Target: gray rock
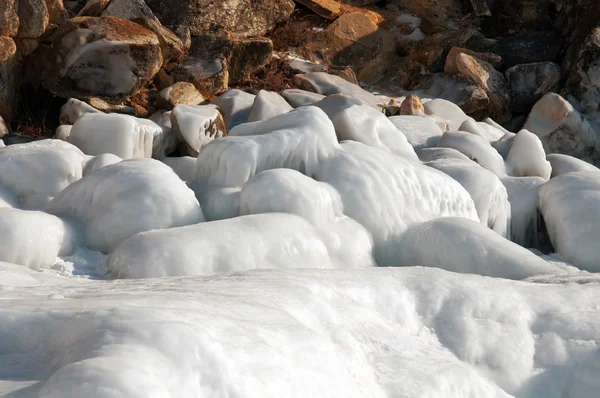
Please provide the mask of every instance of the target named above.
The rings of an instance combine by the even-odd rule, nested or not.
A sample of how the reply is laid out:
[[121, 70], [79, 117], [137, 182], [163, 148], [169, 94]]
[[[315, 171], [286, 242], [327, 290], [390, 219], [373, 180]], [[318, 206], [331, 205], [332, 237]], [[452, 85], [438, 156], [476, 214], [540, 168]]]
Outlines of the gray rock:
[[522, 112], [526, 111], [545, 94], [549, 92], [556, 92], [559, 88], [559, 84], [561, 76], [561, 70], [559, 65], [551, 62], [543, 62], [539, 63], [534, 63], [517, 65], [507, 70], [505, 74], [510, 89], [511, 101], [511, 110], [518, 112]]

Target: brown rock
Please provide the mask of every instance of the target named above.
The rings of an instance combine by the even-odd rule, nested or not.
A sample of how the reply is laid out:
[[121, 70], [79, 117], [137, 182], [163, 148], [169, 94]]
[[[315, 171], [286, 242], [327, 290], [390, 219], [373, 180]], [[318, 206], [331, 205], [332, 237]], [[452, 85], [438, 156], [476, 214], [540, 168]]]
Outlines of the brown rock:
[[17, 34], [19, 26], [18, 8], [18, 4], [17, 0], [2, 0], [0, 3], [0, 36], [15, 37]]
[[202, 94], [197, 90], [193, 84], [185, 82], [179, 82], [162, 90], [158, 95], [156, 99], [156, 108], [170, 110], [174, 108], [174, 106], [182, 104], [185, 105], [198, 105], [204, 101]]
[[88, 0], [84, 7], [83, 7], [76, 16], [81, 17], [85, 16], [98, 17], [104, 11], [109, 4], [111, 0]]
[[243, 36], [260, 36], [265, 34], [273, 28], [278, 23], [288, 20], [295, 6], [293, 0], [254, 0], [250, 1], [228, 0], [215, 1], [211, 0], [147, 0], [146, 2], [155, 14], [164, 25], [185, 25], [189, 27], [193, 36], [201, 35], [206, 33], [225, 32]]
[[94, 108], [102, 112], [107, 113], [115, 113], [126, 114], [135, 116], [139, 114], [134, 107], [123, 104], [112, 104], [107, 102], [100, 98], [92, 97], [87, 99], [87, 103]]
[[228, 58], [229, 74], [231, 81], [236, 81], [247, 77], [265, 65], [271, 60], [273, 51], [273, 43], [270, 39], [261, 37], [255, 38], [236, 38], [231, 40], [231, 52]]
[[198, 89], [203, 96], [209, 97], [213, 95], [218, 95], [226, 91], [229, 86], [229, 76], [226, 58], [212, 58], [188, 57], [178, 66], [171, 71], [171, 76], [178, 82], [190, 82]]
[[351, 67], [347, 66], [329, 66], [325, 71], [326, 73], [334, 75], [341, 77], [345, 80], [356, 85], [360, 84], [359, 83], [357, 77], [354, 71]]
[[424, 107], [422, 102], [419, 96], [411, 94], [406, 97], [400, 106], [399, 111], [399, 115], [416, 115], [420, 116], [425, 114]]
[[341, 10], [340, 3], [334, 0], [296, 0], [296, 1], [312, 10], [312, 11], [326, 19], [334, 20], [336, 18], [341, 14]]
[[486, 0], [470, 0], [472, 6], [476, 16], [491, 16], [492, 14], [486, 2]]
[[572, 65], [566, 85], [566, 92], [576, 98], [580, 103], [584, 113], [594, 116], [600, 111], [600, 82], [598, 79], [598, 65], [600, 65], [600, 27], [596, 27], [588, 36], [581, 47], [577, 56], [576, 60]]
[[[160, 68], [162, 61], [158, 38], [154, 33], [139, 25], [129, 21], [112, 17], [76, 17], [63, 24], [55, 34], [52, 46], [55, 58], [45, 70], [43, 82], [47, 89], [59, 96], [67, 98], [73, 97], [83, 99], [90, 97], [99, 97], [110, 102], [117, 103], [131, 96], [153, 78]], [[85, 50], [86, 45], [89, 50]]]
[[9, 131], [8, 126], [0, 114], [0, 139], [5, 136], [9, 134]]
[[38, 38], [45, 32], [48, 26], [50, 18], [49, 12], [45, 0], [19, 0], [18, 12], [19, 18], [19, 26], [17, 36], [19, 38]]
[[68, 15], [64, 5], [63, 0], [45, 0], [46, 6], [48, 10], [49, 16], [49, 23], [58, 26], [68, 20]]
[[502, 58], [496, 54], [490, 53], [482, 53], [473, 51], [463, 48], [457, 47], [453, 47], [448, 54], [444, 67], [444, 73], [454, 74], [458, 73], [457, 68], [455, 63], [458, 53], [463, 53], [469, 55], [473, 57], [491, 64], [494, 68], [499, 69], [502, 64]]
[[19, 73], [17, 73], [18, 61], [18, 57], [17, 48], [13, 39], [6, 37], [0, 37], [0, 115], [10, 122], [14, 115], [17, 97], [17, 91], [19, 80]]

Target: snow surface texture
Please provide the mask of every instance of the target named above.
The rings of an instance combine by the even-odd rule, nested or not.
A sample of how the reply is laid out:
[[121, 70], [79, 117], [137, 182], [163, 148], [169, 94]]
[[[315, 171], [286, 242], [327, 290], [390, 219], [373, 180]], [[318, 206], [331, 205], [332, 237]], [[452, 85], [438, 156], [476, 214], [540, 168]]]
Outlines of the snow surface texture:
[[30, 209], [41, 209], [55, 196], [70, 184], [82, 177], [83, 168], [87, 160], [85, 156], [79, 149], [72, 145], [58, 140], [42, 140], [23, 144], [12, 145], [0, 149], [0, 184], [20, 199], [19, 207]]
[[176, 227], [200, 222], [204, 220], [201, 208], [192, 191], [177, 176], [172, 169], [156, 160], [150, 159], [133, 159], [108, 166], [87, 175], [61, 192], [48, 206], [48, 212], [74, 218], [85, 224], [85, 239], [89, 248], [106, 253], [110, 252], [121, 242], [136, 233], [153, 229]]
[[600, 205], [600, 173], [593, 171], [582, 171], [562, 175], [552, 179], [542, 186], [539, 193], [539, 205], [546, 224], [549, 236], [558, 254], [567, 261], [580, 268], [594, 272], [600, 272], [600, 247], [597, 240], [600, 235], [600, 220], [598, 214], [598, 209]]
[[233, 89], [226, 92], [211, 102], [211, 104], [217, 105], [224, 119], [227, 129], [230, 130], [236, 126], [247, 122], [252, 107], [256, 96], [237, 89]]
[[223, 187], [241, 186], [252, 176], [262, 171], [277, 168], [290, 168], [312, 177], [320, 162], [331, 156], [340, 149], [336, 138], [334, 126], [324, 112], [318, 108], [310, 106], [297, 109], [266, 121], [245, 124], [231, 130], [229, 136], [211, 141], [198, 156], [195, 180], [208, 185]]
[[404, 266], [425, 266], [441, 268], [449, 271], [512, 279], [521, 279], [542, 274], [559, 274], [561, 270], [540, 258], [526, 249], [496, 234], [488, 228], [471, 220], [460, 218], [446, 217], [411, 226], [403, 235], [398, 248], [400, 254], [399, 263]]
[[374, 256], [379, 266], [390, 266], [399, 265], [400, 254], [398, 250], [399, 239], [408, 226], [440, 217], [452, 216], [465, 217], [479, 222], [475, 205], [468, 192], [456, 181], [447, 175], [432, 168], [393, 155], [386, 151], [354, 142], [346, 142], [341, 145], [343, 151], [336, 156], [324, 161], [316, 175], [317, 180], [329, 183], [340, 193], [344, 207], [344, 214], [356, 220], [370, 232], [374, 241]]
[[293, 109], [291, 105], [279, 94], [275, 92], [263, 90], [260, 90], [256, 96], [248, 118], [248, 122], [255, 122], [267, 120], [279, 115], [287, 113]]
[[191, 277], [174, 279], [81, 283], [62, 286], [15, 287], [3, 293], [0, 315], [4, 321], [0, 333], [3, 379], [22, 381], [0, 383], [6, 389], [20, 388], [13, 396], [122, 398], [221, 396], [258, 397], [449, 397], [596, 398], [598, 389], [600, 318], [597, 307], [598, 278], [586, 283], [524, 283], [424, 268], [376, 268], [359, 270], [331, 271], [307, 270], [261, 271], [210, 278]]

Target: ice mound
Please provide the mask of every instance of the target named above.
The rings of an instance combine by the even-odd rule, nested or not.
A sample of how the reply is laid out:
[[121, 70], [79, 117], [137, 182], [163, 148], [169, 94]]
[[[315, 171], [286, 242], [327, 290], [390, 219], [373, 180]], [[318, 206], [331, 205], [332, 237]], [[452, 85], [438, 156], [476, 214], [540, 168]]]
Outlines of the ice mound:
[[417, 155], [422, 162], [430, 162], [440, 160], [450, 160], [454, 159], [464, 161], [471, 161], [468, 157], [464, 155], [456, 149], [450, 148], [433, 147], [431, 148], [420, 148], [416, 150]]
[[215, 99], [210, 103], [218, 106], [220, 111], [223, 116], [227, 130], [230, 130], [236, 126], [247, 122], [253, 104], [256, 96], [237, 89], [231, 89]]
[[551, 163], [552, 171], [551, 178], [557, 177], [557, 176], [573, 172], [584, 171], [593, 171], [600, 172], [600, 169], [599, 169], [591, 164], [584, 161], [568, 155], [560, 154], [547, 154], [546, 159]]
[[[195, 396], [284, 397], [428, 397], [435, 398], [464, 397], [509, 398], [561, 397], [596, 398], [598, 389], [600, 329], [596, 283], [583, 284], [567, 283], [537, 284], [458, 274], [432, 268], [372, 268], [340, 271], [309, 270], [261, 271], [207, 278], [196, 277], [158, 280], [125, 280], [87, 284], [71, 289], [43, 286], [5, 291], [0, 302], [2, 357], [11, 364], [2, 368], [3, 379], [31, 382], [32, 386], [15, 392], [15, 396], [68, 397], [77, 396], [142, 398], [150, 396], [187, 397]], [[61, 299], [48, 299], [59, 291]]]
[[437, 142], [443, 133], [442, 129], [432, 120], [424, 117], [411, 115], [404, 115], [402, 116], [393, 116], [389, 118], [396, 128], [401, 131], [411, 145], [416, 149], [438, 145]]
[[194, 179], [197, 158], [189, 156], [184, 156], [182, 157], [167, 157], [162, 159], [161, 161], [173, 169], [180, 179], [184, 181], [190, 181]]
[[291, 168], [309, 176], [314, 174], [320, 162], [333, 155], [339, 148], [333, 125], [325, 113], [317, 107], [310, 106], [299, 108], [290, 112], [262, 122], [248, 123], [234, 128], [228, 137], [214, 140], [205, 147], [198, 157], [195, 180], [203, 184], [224, 187], [241, 186], [252, 176], [262, 171], [277, 168]]
[[296, 108], [301, 106], [305, 106], [312, 105], [324, 99], [325, 97], [324, 95], [320, 94], [299, 89], [285, 89], [280, 94], [292, 107]]
[[103, 112], [82, 101], [75, 98], [71, 98], [60, 108], [60, 121], [61, 125], [72, 125], [82, 116], [89, 113], [97, 113], [102, 114]]
[[260, 90], [256, 96], [248, 118], [248, 122], [253, 122], [264, 121], [288, 112], [294, 108], [279, 94], [276, 92]]
[[142, 119], [127, 115], [116, 114], [90, 113], [82, 116], [76, 121], [71, 130], [68, 141], [82, 150], [86, 154], [94, 156], [109, 153], [116, 155], [123, 159], [140, 158], [156, 156], [161, 152], [164, 132], [163, 127], [147, 119]]
[[506, 134], [506, 132], [488, 123], [484, 122], [477, 122], [473, 119], [469, 118], [462, 123], [458, 129], [459, 131], [463, 131], [471, 133], [479, 136], [491, 142], [499, 140]]
[[19, 207], [20, 201], [18, 197], [9, 189], [1, 185], [0, 186], [0, 208], [14, 208]]
[[546, 161], [546, 155], [541, 141], [536, 135], [526, 130], [521, 130], [515, 136], [506, 159], [506, 163], [509, 174], [517, 177], [530, 176], [538, 176], [547, 181], [550, 177], [552, 169], [550, 162]]
[[177, 176], [172, 169], [156, 160], [150, 159], [133, 159], [108, 166], [87, 175], [60, 193], [48, 206], [48, 212], [77, 219], [85, 225], [85, 239], [89, 248], [106, 253], [110, 252], [121, 242], [136, 233], [153, 229], [176, 227], [200, 222], [204, 220], [202, 211], [192, 191]]
[[106, 153], [94, 157], [89, 160], [86, 164], [83, 171], [84, 176], [102, 168], [107, 166], [121, 162], [123, 160], [117, 156], [110, 153]]
[[0, 257], [0, 261], [18, 264], [33, 269], [48, 267], [53, 264], [58, 256], [69, 255], [79, 243], [79, 232], [76, 225], [49, 214], [38, 211], [30, 211], [7, 208], [0, 208]]
[[171, 114], [171, 123], [174, 130], [185, 144], [190, 155], [197, 156], [204, 146], [205, 146], [214, 139], [225, 136], [227, 133], [223, 120], [216, 105], [206, 105], [202, 106], [186, 105], [176, 105]]
[[187, 184], [194, 192], [202, 208], [205, 217], [207, 221], [213, 221], [231, 218], [239, 216], [240, 200], [241, 187], [221, 187], [208, 185], [194, 181], [192, 181]]
[[506, 169], [504, 161], [502, 157], [490, 144], [487, 140], [479, 136], [467, 132], [457, 131], [447, 131], [441, 137], [438, 143], [439, 147], [453, 148], [459, 151], [465, 155], [470, 159], [476, 162], [499, 177], [506, 176]]
[[361, 100], [343, 94], [329, 95], [323, 100], [314, 105], [321, 108], [333, 122], [339, 141], [348, 140], [360, 142], [367, 145], [388, 150], [394, 154], [412, 160], [417, 160], [416, 154], [404, 135], [383, 113], [367, 105]]
[[3, 262], [0, 261], [0, 290], [6, 291], [18, 286], [26, 286], [53, 285], [66, 284], [68, 280], [48, 273], [36, 271], [25, 267], [22, 265]]
[[542, 274], [554, 274], [559, 273], [563, 270], [548, 263], [526, 249], [510, 241], [495, 233], [490, 229], [474, 221], [463, 218], [448, 217], [410, 226], [403, 235], [400, 241], [398, 249], [400, 256], [397, 264], [404, 266], [422, 266], [435, 267], [458, 273], [469, 273], [509, 279], [521, 279]]
[[511, 206], [509, 202], [506, 189], [497, 176], [470, 160], [450, 159], [439, 159], [425, 164], [443, 172], [459, 182], [469, 193], [475, 204], [480, 222], [484, 225], [490, 228], [505, 238], [510, 238], [511, 224]]
[[402, 233], [411, 225], [440, 217], [452, 216], [465, 217], [479, 222], [475, 205], [468, 192], [456, 181], [447, 175], [432, 168], [396, 156], [386, 151], [354, 142], [346, 142], [341, 145], [343, 152], [323, 162], [316, 175], [317, 180], [329, 183], [340, 193], [344, 207], [344, 214], [358, 221], [372, 234], [374, 242], [374, 256], [379, 266], [398, 265], [399, 256], [398, 243]]
[[20, 207], [32, 209], [41, 209], [55, 196], [70, 184], [82, 177], [83, 168], [87, 160], [86, 156], [76, 147], [68, 143], [58, 140], [42, 140], [23, 144], [12, 145], [0, 149], [0, 185], [9, 190], [21, 200]]
[[317, 228], [299, 216], [282, 213], [252, 215], [176, 228], [146, 232], [135, 235], [119, 246], [109, 257], [107, 263], [113, 275], [118, 278], [142, 278], [172, 276], [208, 275], [226, 272], [241, 271], [259, 268], [272, 269], [303, 268], [356, 268], [373, 266], [370, 236], [364, 229], [347, 219], [342, 219], [343, 225], [339, 228]]
[[378, 105], [381, 101], [376, 96], [357, 85], [347, 81], [341, 77], [323, 72], [314, 72], [301, 75], [301, 80], [311, 87], [315, 92], [326, 96], [336, 94], [344, 94], [348, 96], [362, 101], [375, 109], [380, 109]]
[[460, 107], [452, 102], [442, 99], [434, 99], [423, 104], [424, 108], [426, 114], [437, 116], [447, 121], [449, 130], [456, 131], [469, 118]]
[[539, 192], [539, 206], [545, 221], [549, 236], [556, 251], [563, 259], [582, 269], [594, 272], [600, 272], [600, 247], [597, 240], [600, 235], [600, 221], [598, 217], [598, 209], [600, 205], [600, 174], [595, 171], [581, 171], [562, 175], [552, 179], [542, 186]]

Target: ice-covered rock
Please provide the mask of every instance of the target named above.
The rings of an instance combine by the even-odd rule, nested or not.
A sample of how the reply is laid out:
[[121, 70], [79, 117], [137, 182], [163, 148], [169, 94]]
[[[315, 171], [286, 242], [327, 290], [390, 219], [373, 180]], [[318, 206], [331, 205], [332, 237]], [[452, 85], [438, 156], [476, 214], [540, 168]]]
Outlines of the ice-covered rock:
[[600, 264], [597, 260], [600, 256], [600, 247], [597, 242], [600, 235], [600, 222], [597, 209], [600, 204], [600, 174], [595, 171], [581, 171], [562, 175], [552, 179], [542, 186], [539, 192], [539, 206], [545, 221], [549, 236], [556, 251], [563, 259], [582, 269], [594, 272], [600, 271]]
[[205, 101], [202, 95], [193, 84], [186, 82], [178, 82], [173, 85], [161, 90], [157, 96], [156, 101], [156, 106], [159, 108], [171, 110], [175, 105], [198, 105]]
[[55, 139], [61, 140], [64, 141], [68, 141], [71, 133], [72, 127], [71, 125], [62, 125], [58, 126], [53, 137]]
[[439, 147], [453, 148], [459, 151], [465, 155], [470, 159], [474, 161], [497, 176], [501, 177], [506, 175], [506, 169], [504, 161], [502, 157], [490, 144], [485, 138], [470, 133], [459, 131], [447, 131], [441, 137], [438, 143]]
[[112, 274], [119, 278], [135, 278], [192, 275], [210, 275], [218, 273], [249, 270], [259, 268], [277, 269], [298, 268], [359, 268], [373, 266], [370, 235], [363, 228], [347, 219], [342, 219], [344, 226], [330, 230], [324, 227], [318, 228], [299, 216], [281, 213], [251, 215], [172, 229], [151, 231], [138, 234], [127, 240], [110, 255], [107, 262]]
[[233, 129], [227, 137], [212, 141], [202, 151], [198, 157], [195, 180], [203, 184], [224, 187], [241, 186], [252, 176], [262, 171], [277, 168], [291, 168], [309, 176], [314, 175], [320, 162], [335, 154], [339, 148], [333, 124], [322, 110], [316, 107], [311, 106], [300, 108], [266, 121], [240, 125]]
[[260, 90], [256, 96], [248, 118], [248, 122], [264, 121], [279, 115], [287, 113], [293, 109], [291, 105], [279, 94], [276, 92]]
[[237, 89], [231, 89], [215, 99], [210, 103], [218, 106], [220, 111], [223, 116], [227, 130], [230, 130], [237, 125], [248, 122], [247, 121], [256, 96]]
[[18, 196], [13, 192], [9, 189], [0, 184], [0, 208], [6, 207], [10, 208], [14, 208], [19, 207], [20, 203]]
[[433, 148], [421, 148], [416, 150], [416, 152], [422, 162], [431, 162], [439, 160], [450, 160], [454, 159], [464, 161], [471, 161], [469, 158], [457, 150], [452, 148], [431, 147]]
[[72, 125], [83, 115], [89, 113], [104, 113], [99, 110], [84, 102], [75, 98], [71, 98], [60, 108], [60, 121], [61, 125]]
[[491, 142], [499, 140], [506, 134], [506, 132], [496, 127], [485, 122], [477, 122], [473, 119], [469, 118], [462, 123], [458, 130], [468, 132], [479, 136]]
[[400, 241], [398, 250], [400, 254], [398, 264], [404, 266], [424, 266], [435, 267], [454, 272], [477, 274], [487, 276], [511, 279], [520, 279], [543, 274], [554, 274], [561, 273], [561, 269], [545, 261], [526, 249], [504, 238], [478, 223], [464, 218], [446, 217], [419, 224], [412, 225], [404, 233]]
[[396, 155], [412, 160], [417, 160], [416, 154], [404, 135], [384, 114], [367, 105], [362, 101], [343, 94], [335, 94], [327, 97], [314, 105], [324, 111], [333, 123], [339, 141], [350, 140], [363, 143], [370, 146], [387, 150]]
[[121, 162], [123, 159], [113, 154], [109, 153], [105, 153], [100, 155], [95, 156], [88, 161], [85, 166], [83, 170], [83, 174], [84, 176], [102, 168], [107, 166]]
[[158, 111], [154, 113], [148, 118], [148, 119], [159, 125], [169, 128], [172, 128], [171, 117], [172, 111]]
[[68, 143], [58, 140], [43, 140], [13, 145], [0, 149], [0, 184], [20, 198], [20, 206], [24, 208], [37, 209], [43, 208], [50, 200], [70, 184], [82, 177], [83, 168], [87, 160], [84, 154], [76, 147]]
[[440, 117], [446, 120], [450, 130], [458, 130], [462, 123], [469, 118], [462, 110], [459, 106], [449, 101], [442, 99], [434, 99], [424, 103], [424, 109], [426, 114]]
[[551, 163], [552, 171], [551, 178], [557, 177], [557, 176], [573, 172], [584, 171], [593, 171], [600, 172], [600, 169], [582, 160], [573, 157], [568, 155], [560, 154], [547, 154], [546, 159]]
[[49, 214], [38, 211], [29, 211], [7, 208], [0, 208], [0, 248], [0, 261], [18, 264], [33, 269], [48, 267], [54, 263], [57, 257], [71, 254], [75, 248], [80, 242], [79, 231], [76, 225]]
[[344, 214], [356, 220], [370, 232], [374, 240], [374, 256], [379, 266], [399, 265], [398, 243], [402, 234], [410, 225], [441, 217], [453, 216], [469, 218], [479, 222], [475, 205], [468, 192], [456, 181], [444, 173], [423, 165], [396, 156], [386, 151], [354, 142], [347, 142], [342, 144], [343, 151], [323, 162], [316, 175], [317, 180], [329, 183], [340, 193], [344, 207]]
[[296, 108], [301, 106], [305, 106], [312, 105], [324, 99], [325, 97], [324, 95], [299, 89], [285, 89], [280, 94], [292, 107]]
[[238, 186], [234, 187], [216, 186], [204, 184], [196, 181], [192, 181], [187, 184], [194, 192], [202, 208], [205, 217], [207, 221], [214, 221], [237, 217], [239, 216], [241, 187]]
[[300, 83], [300, 88], [318, 93], [326, 96], [336, 94], [344, 94], [352, 98], [355, 98], [364, 102], [375, 109], [380, 109], [378, 105], [381, 101], [376, 96], [357, 85], [347, 81], [341, 77], [323, 72], [314, 72], [296, 76]]
[[162, 159], [161, 161], [174, 170], [177, 175], [184, 181], [189, 181], [193, 180], [195, 174], [196, 164], [197, 159], [193, 157], [187, 156], [181, 157], [167, 157]]
[[171, 114], [171, 122], [174, 131], [186, 145], [187, 151], [190, 156], [197, 156], [204, 146], [214, 139], [226, 136], [227, 132], [223, 119], [215, 104], [201, 106], [183, 105], [176, 105]]
[[409, 115], [403, 115], [401, 116], [393, 116], [389, 118], [396, 128], [401, 131], [411, 145], [416, 149], [437, 145], [437, 142], [444, 131], [432, 120], [421, 116]]
[[0, 289], [6, 291], [15, 287], [30, 287], [44, 285], [50, 285], [54, 286], [68, 283], [68, 280], [52, 274], [27, 268], [22, 265], [4, 262], [0, 262]]
[[552, 169], [550, 162], [547, 161], [543, 146], [539, 138], [534, 134], [526, 130], [521, 130], [515, 136], [505, 161], [508, 172], [511, 175], [519, 177], [530, 176], [537, 176], [541, 177], [545, 180], [549, 180]]
[[85, 225], [85, 239], [89, 248], [106, 253], [111, 251], [124, 240], [136, 233], [153, 229], [176, 227], [200, 222], [204, 220], [201, 208], [193, 193], [169, 167], [154, 159], [134, 159], [107, 166], [89, 174], [60, 193], [48, 206], [47, 210], [51, 213], [77, 219]]

